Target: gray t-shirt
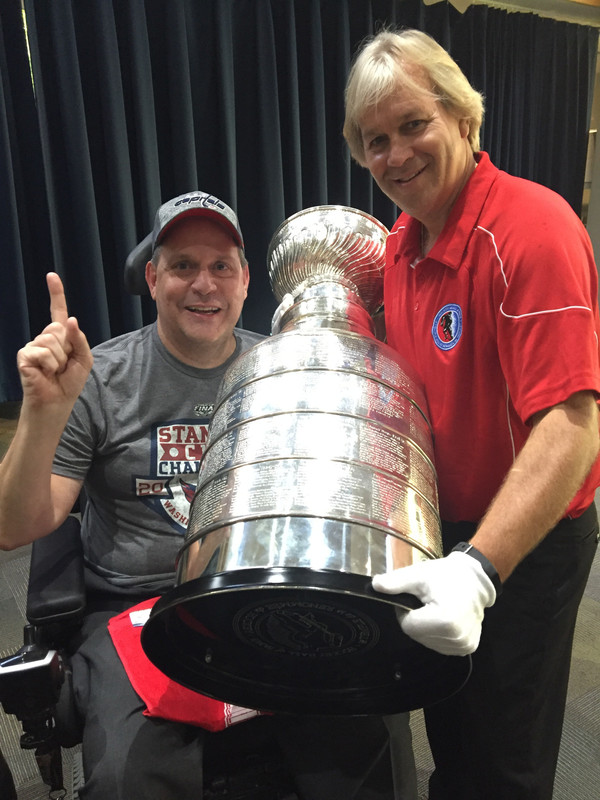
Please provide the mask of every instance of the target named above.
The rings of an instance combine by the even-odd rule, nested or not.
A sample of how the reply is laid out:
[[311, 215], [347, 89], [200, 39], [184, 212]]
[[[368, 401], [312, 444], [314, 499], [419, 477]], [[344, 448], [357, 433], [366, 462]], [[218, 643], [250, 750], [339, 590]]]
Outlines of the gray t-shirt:
[[95, 582], [119, 593], [163, 591], [173, 585], [176, 556], [183, 542], [200, 459], [206, 443], [208, 425], [219, 386], [227, 368], [238, 355], [263, 339], [263, 335], [236, 329], [236, 352], [222, 365], [213, 369], [198, 369], [181, 363], [168, 352], [158, 337], [156, 323], [113, 339], [94, 348], [94, 366], [61, 438], [54, 461], [53, 473], [85, 481], [87, 501], [82, 521], [82, 535], [86, 565], [94, 574]]

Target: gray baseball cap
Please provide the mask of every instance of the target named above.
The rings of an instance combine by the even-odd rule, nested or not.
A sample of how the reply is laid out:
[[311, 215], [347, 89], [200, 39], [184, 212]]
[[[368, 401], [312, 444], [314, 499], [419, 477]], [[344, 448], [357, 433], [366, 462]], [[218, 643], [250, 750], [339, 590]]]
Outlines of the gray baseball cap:
[[168, 201], [161, 206], [156, 213], [152, 237], [152, 253], [161, 241], [169, 229], [176, 221], [188, 216], [198, 216], [212, 219], [221, 226], [231, 235], [238, 246], [244, 248], [243, 239], [237, 216], [230, 207], [213, 195], [199, 191], [181, 195]]

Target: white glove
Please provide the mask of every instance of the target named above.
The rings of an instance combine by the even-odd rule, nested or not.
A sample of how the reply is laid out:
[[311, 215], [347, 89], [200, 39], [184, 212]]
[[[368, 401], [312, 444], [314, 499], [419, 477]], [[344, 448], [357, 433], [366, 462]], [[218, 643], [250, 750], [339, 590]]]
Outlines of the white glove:
[[475, 651], [479, 643], [484, 609], [493, 605], [496, 599], [496, 590], [479, 562], [468, 554], [460, 552], [452, 552], [446, 557], [404, 567], [382, 575], [375, 575], [372, 580], [373, 589], [386, 594], [411, 593], [424, 603], [423, 607], [408, 611], [397, 607], [396, 611], [402, 630], [411, 638], [427, 647], [445, 655], [466, 655]]

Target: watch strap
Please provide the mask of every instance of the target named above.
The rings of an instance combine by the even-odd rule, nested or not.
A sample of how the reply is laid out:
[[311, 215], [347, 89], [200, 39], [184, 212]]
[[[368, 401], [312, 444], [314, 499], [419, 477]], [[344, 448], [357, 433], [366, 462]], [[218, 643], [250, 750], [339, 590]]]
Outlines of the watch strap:
[[476, 559], [482, 566], [485, 573], [490, 579], [495, 589], [497, 597], [502, 593], [502, 584], [498, 572], [492, 563], [478, 550], [471, 544], [467, 542], [459, 542], [452, 550], [452, 552], [462, 552]]

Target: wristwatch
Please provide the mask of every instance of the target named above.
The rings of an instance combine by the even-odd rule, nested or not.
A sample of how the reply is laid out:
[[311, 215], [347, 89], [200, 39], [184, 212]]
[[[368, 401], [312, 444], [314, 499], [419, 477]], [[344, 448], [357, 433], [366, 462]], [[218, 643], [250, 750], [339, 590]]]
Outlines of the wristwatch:
[[462, 552], [468, 554], [479, 562], [482, 566], [485, 573], [490, 579], [496, 591], [497, 596], [501, 594], [502, 590], [502, 584], [498, 572], [490, 561], [479, 551], [471, 544], [467, 542], [459, 542], [452, 550], [452, 552]]

